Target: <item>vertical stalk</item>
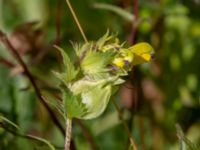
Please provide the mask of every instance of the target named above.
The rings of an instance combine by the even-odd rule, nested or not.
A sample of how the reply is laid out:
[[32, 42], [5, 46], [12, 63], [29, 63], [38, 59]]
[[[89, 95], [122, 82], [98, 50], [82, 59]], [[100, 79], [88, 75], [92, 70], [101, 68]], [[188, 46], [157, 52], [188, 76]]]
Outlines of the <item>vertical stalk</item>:
[[65, 146], [64, 150], [70, 150], [71, 135], [72, 133], [72, 119], [68, 118], [66, 120], [66, 129], [65, 142]]
[[88, 41], [84, 32], [80, 24], [78, 19], [72, 6], [69, 0], [66, 0], [66, 2], [70, 10], [70, 12], [71, 12], [74, 19], [78, 27], [83, 38], [86, 43], [88, 42]]
[[[72, 133], [71, 134], [72, 130], [72, 120], [69, 118], [67, 118], [66, 121], [66, 129], [65, 142], [65, 146], [64, 150], [70, 150], [71, 135]], [[72, 6], [69, 0], [66, 0], [66, 2], [70, 10], [70, 13], [71, 11], [73, 17], [80, 32], [83, 38], [86, 43], [88, 42], [87, 38], [84, 32], [78, 19]]]

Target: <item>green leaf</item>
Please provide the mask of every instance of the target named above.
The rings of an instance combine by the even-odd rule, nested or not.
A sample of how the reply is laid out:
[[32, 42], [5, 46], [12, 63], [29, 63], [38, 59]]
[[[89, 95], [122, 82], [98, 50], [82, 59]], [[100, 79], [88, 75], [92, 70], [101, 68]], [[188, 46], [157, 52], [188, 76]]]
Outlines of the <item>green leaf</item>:
[[65, 84], [71, 81], [76, 78], [77, 74], [78, 74], [78, 70], [76, 70], [73, 64], [68, 56], [65, 52], [64, 50], [57, 46], [55, 46], [61, 53], [61, 54], [63, 58], [64, 68], [64, 72], [65, 73], [61, 74], [56, 73], [56, 76], [64, 82]]
[[67, 86], [69, 83], [68, 79], [67, 81], [68, 78], [66, 78], [67, 74], [68, 73], [61, 73], [54, 71], [52, 71], [55, 76]]
[[87, 52], [84, 58], [81, 63], [81, 69], [83, 70], [84, 74], [89, 75], [97, 75], [101, 73], [106, 73], [107, 69], [106, 66], [111, 63], [112, 58], [113, 60], [113, 54], [115, 53], [111, 52], [105, 52], [105, 53], [93, 51], [88, 51], [90, 52]]
[[65, 117], [72, 118], [76, 117], [77, 118], [78, 118], [83, 115], [86, 111], [85, 105], [81, 103], [81, 98], [80, 94], [76, 95], [73, 94], [69, 89], [65, 88], [65, 90], [63, 87], [62, 91], [63, 95], [63, 100], [65, 113]]
[[102, 48], [106, 42], [112, 38], [112, 36], [109, 36], [109, 30], [107, 30], [107, 31], [96, 43], [96, 44], [99, 49], [103, 49]]
[[113, 12], [117, 14], [123, 18], [124, 19], [130, 22], [132, 22], [136, 19], [135, 18], [132, 14], [125, 10], [119, 7], [108, 4], [102, 3], [96, 3], [92, 6], [95, 8], [108, 10]]
[[92, 48], [92, 43], [90, 42], [88, 42], [86, 43], [81, 46], [80, 44], [72, 43], [72, 44], [77, 56], [81, 59], [83, 58], [85, 53]]
[[52, 150], [56, 150], [54, 147], [49, 141], [39, 137], [31, 135], [26, 135], [26, 137], [31, 139], [36, 140], [45, 144]]
[[16, 124], [5, 117], [1, 115], [0, 116], [0, 122], [5, 121], [6, 122], [17, 129], [20, 130], [20, 127]]

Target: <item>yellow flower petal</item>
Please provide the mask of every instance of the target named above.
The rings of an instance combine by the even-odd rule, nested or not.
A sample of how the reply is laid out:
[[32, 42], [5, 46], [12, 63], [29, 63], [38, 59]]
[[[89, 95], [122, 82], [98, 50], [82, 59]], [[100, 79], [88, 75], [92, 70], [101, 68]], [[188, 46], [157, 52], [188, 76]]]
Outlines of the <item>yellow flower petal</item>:
[[133, 54], [131, 51], [128, 51], [127, 56], [123, 58], [126, 60], [131, 63], [133, 60], [134, 55]]
[[113, 60], [113, 64], [120, 68], [123, 68], [125, 64], [124, 59], [122, 58], [116, 58]]
[[149, 61], [151, 60], [151, 55], [149, 54], [142, 54], [141, 56], [144, 60]]
[[141, 42], [141, 43], [136, 44], [129, 48], [129, 50], [130, 50], [134, 53], [138, 55], [144, 54], [145, 53], [149, 53], [149, 55], [152, 51], [153, 53], [153, 49], [151, 45], [145, 42]]

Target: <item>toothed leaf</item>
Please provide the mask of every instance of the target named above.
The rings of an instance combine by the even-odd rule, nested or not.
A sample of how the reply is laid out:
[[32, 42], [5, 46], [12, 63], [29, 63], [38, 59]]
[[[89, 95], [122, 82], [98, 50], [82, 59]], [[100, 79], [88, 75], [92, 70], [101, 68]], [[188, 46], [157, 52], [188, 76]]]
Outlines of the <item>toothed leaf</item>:
[[85, 105], [81, 102], [81, 96], [80, 94], [76, 95], [73, 94], [69, 89], [65, 88], [65, 90], [62, 90], [63, 96], [63, 101], [65, 113], [65, 117], [66, 116], [69, 118], [78, 118], [83, 115], [86, 111]]
[[69, 82], [76, 78], [77, 74], [78, 74], [78, 70], [76, 70], [74, 66], [69, 57], [65, 51], [59, 47], [55, 47], [61, 52], [61, 54], [63, 58], [64, 69], [64, 73], [55, 75], [60, 79], [65, 82]]
[[101, 73], [105, 73], [107, 70], [106, 66], [110, 63], [113, 57], [113, 53], [111, 52], [107, 52], [103, 53], [101, 52], [91, 51], [87, 53], [81, 63], [81, 67], [84, 73], [85, 74], [89, 75], [93, 75]]

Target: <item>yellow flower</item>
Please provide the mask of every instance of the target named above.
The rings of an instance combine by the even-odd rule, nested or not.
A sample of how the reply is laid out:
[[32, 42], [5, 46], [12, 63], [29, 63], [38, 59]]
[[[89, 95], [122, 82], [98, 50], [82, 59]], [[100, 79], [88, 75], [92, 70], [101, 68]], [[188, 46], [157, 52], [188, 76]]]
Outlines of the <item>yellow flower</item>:
[[133, 60], [133, 58], [134, 56], [132, 52], [128, 50], [128, 51], [125, 57], [124, 56], [124, 60], [128, 61], [130, 64]]
[[136, 44], [129, 48], [129, 49], [134, 55], [133, 65], [136, 65], [151, 61], [152, 58], [151, 54], [154, 52], [152, 46], [147, 43], [143, 42]]
[[113, 60], [113, 64], [120, 68], [123, 68], [125, 64], [124, 59], [119, 57], [120, 58], [116, 58]]

